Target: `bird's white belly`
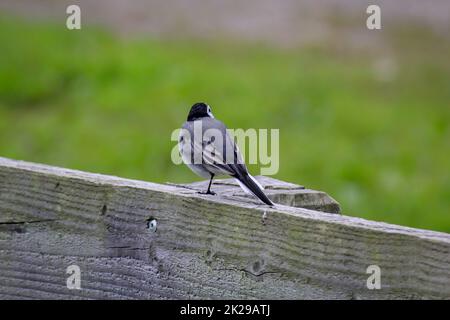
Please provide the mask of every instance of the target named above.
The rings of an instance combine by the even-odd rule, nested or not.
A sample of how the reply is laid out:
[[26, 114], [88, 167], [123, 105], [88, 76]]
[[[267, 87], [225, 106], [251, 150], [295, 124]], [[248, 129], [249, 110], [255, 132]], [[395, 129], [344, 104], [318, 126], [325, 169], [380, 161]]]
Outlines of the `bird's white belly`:
[[185, 164], [195, 173], [200, 176], [208, 179], [211, 177], [211, 173], [204, 168], [203, 165], [195, 164]]
[[211, 173], [208, 171], [206, 169], [202, 164], [197, 164], [191, 163], [191, 154], [184, 149], [182, 145], [184, 144], [180, 145], [180, 151], [183, 162], [196, 174], [200, 176], [208, 179], [211, 177]]

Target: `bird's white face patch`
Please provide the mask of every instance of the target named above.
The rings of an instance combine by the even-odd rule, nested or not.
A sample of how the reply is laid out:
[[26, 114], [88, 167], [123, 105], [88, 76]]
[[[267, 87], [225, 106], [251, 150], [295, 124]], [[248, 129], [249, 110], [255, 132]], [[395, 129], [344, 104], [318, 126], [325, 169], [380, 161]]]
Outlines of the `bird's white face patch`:
[[209, 105], [207, 105], [207, 113], [209, 117], [214, 118], [213, 114], [212, 113], [211, 109]]

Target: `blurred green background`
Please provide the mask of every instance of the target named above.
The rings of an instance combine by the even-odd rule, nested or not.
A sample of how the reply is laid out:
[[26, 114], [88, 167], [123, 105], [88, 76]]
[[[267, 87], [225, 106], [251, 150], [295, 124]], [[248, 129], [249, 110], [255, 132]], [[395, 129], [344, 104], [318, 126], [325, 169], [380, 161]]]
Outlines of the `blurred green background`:
[[[203, 100], [210, 104], [216, 117], [232, 128], [280, 128], [280, 169], [275, 178], [297, 183], [327, 192], [341, 203], [344, 214], [409, 226], [450, 232], [450, 125], [450, 40], [422, 26], [400, 26], [384, 32], [383, 42], [390, 50], [350, 49], [336, 42], [311, 43], [299, 46], [284, 47], [227, 38], [202, 39], [141, 35], [126, 38], [106, 28], [83, 25], [82, 31], [67, 31], [61, 21], [35, 21], [2, 14], [0, 20], [0, 156], [155, 182], [187, 182], [199, 179], [187, 167], [174, 165], [169, 158], [174, 144], [170, 139], [171, 132], [183, 123], [192, 104]], [[250, 166], [250, 172], [258, 174], [258, 166]]]

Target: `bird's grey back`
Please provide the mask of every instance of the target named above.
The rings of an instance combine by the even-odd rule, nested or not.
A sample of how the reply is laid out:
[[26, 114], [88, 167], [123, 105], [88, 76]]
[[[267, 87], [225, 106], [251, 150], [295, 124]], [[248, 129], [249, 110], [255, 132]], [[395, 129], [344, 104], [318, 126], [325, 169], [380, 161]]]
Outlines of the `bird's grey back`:
[[[201, 140], [201, 150], [203, 151], [208, 148], [214, 148], [221, 155], [222, 161], [218, 161], [217, 165], [224, 171], [223, 174], [227, 174], [238, 175], [247, 173], [247, 169], [239, 150], [234, 141], [230, 136], [225, 125], [220, 121], [213, 118], [206, 117], [193, 121], [186, 121], [181, 128], [185, 130], [189, 133], [189, 137], [184, 137], [185, 140], [190, 138], [191, 150], [199, 150], [200, 146], [195, 147], [194, 142], [198, 144]], [[195, 135], [201, 133], [201, 138], [196, 138]], [[201, 132], [199, 129], [201, 123]]]

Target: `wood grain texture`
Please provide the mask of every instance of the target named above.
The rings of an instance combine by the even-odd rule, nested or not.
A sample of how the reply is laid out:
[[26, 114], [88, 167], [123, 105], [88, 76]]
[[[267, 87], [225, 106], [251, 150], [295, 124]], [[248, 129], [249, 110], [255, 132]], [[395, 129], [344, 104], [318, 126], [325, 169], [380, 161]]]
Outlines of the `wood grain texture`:
[[[282, 205], [270, 208], [251, 199], [231, 194], [220, 196], [201, 195], [191, 188], [137, 181], [52, 167], [0, 158], [0, 299], [22, 298], [75, 299], [172, 299], [176, 298], [323, 299], [373, 299], [450, 298], [450, 234], [409, 228], [301, 208]], [[66, 268], [73, 263], [81, 267], [81, 290], [69, 290], [66, 286]], [[381, 290], [369, 290], [366, 286], [368, 265], [378, 265], [381, 269]], [[157, 221], [157, 229], [153, 233], [148, 227], [148, 219]]]

